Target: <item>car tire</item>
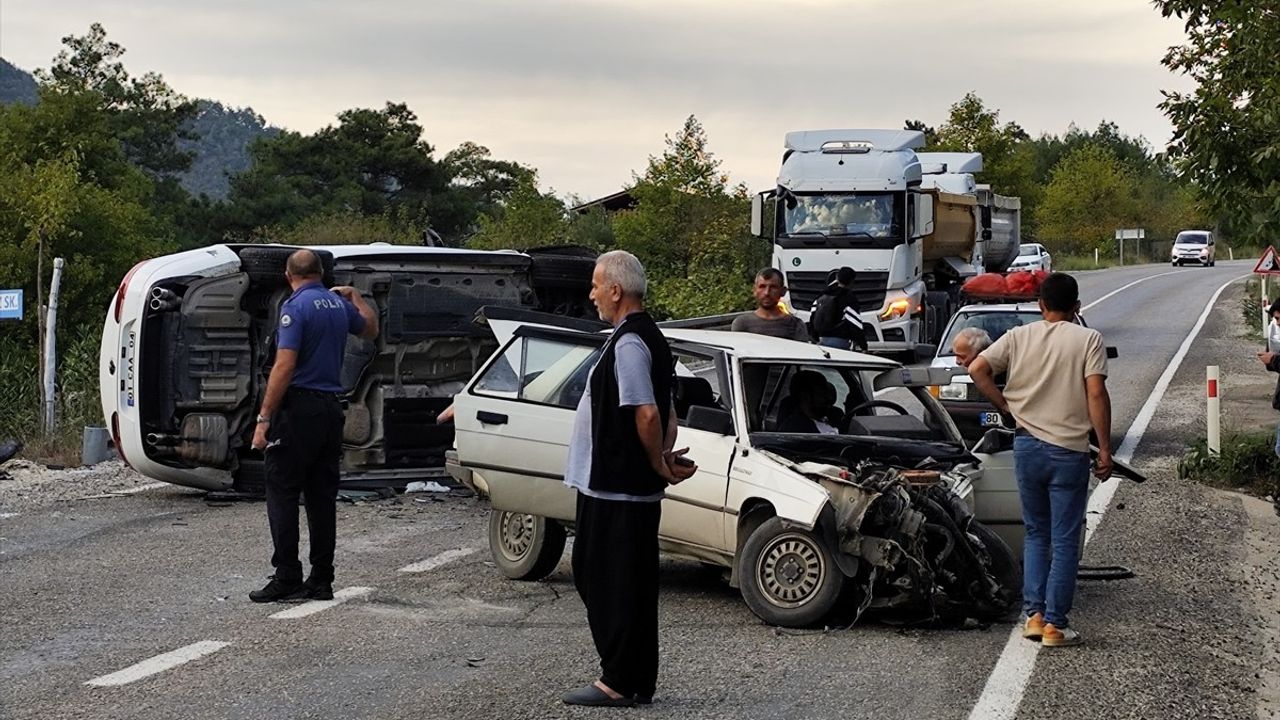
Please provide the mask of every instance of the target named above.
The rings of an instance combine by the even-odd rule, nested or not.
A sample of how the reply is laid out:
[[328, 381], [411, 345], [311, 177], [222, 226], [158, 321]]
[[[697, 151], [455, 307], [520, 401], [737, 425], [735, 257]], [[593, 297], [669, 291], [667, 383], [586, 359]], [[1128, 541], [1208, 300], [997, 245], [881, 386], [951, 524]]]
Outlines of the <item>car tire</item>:
[[835, 607], [845, 583], [845, 577], [824, 542], [813, 532], [797, 527], [789, 527], [776, 516], [765, 521], [746, 539], [740, 559], [741, 593], [746, 603], [755, 615], [768, 624], [785, 627], [805, 627], [817, 623]]
[[490, 550], [496, 566], [507, 577], [518, 580], [533, 581], [543, 579], [555, 570], [562, 557], [566, 541], [565, 527], [558, 522], [541, 516], [492, 509], [490, 513], [489, 534]]
[[988, 572], [1002, 587], [1001, 600], [992, 609], [993, 615], [1002, 616], [1018, 608], [1020, 603], [1023, 580], [1023, 572], [1021, 563], [1007, 543], [990, 528], [975, 520], [969, 524], [968, 532], [979, 540], [986, 552], [989, 561]]
[[[287, 258], [300, 248], [293, 247], [262, 246], [260, 247], [247, 247], [240, 250], [239, 255], [242, 270], [248, 274], [252, 283], [271, 287], [285, 285], [287, 281], [284, 276]], [[334, 282], [334, 257], [329, 251], [315, 250], [316, 254], [320, 258], [323, 270], [323, 281], [326, 286], [332, 286]]]

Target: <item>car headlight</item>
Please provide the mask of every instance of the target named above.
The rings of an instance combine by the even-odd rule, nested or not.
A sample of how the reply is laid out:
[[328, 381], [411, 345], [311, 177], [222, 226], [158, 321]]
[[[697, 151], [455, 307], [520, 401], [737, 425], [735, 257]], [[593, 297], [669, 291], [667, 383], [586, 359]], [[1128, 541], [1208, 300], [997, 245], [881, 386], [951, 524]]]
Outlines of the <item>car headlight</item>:
[[940, 388], [939, 395], [940, 399], [951, 400], [958, 400], [962, 401], [966, 399], [968, 394], [968, 383], [955, 382]]

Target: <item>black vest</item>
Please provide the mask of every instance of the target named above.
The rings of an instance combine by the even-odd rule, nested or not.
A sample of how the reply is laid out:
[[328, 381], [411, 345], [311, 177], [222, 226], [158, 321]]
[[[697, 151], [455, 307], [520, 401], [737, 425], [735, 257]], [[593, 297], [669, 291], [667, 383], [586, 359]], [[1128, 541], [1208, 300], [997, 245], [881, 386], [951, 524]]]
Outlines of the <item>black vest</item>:
[[646, 312], [630, 314], [614, 332], [592, 373], [590, 387], [592, 406], [592, 455], [589, 488], [596, 491], [646, 496], [664, 491], [667, 486], [665, 479], [653, 470], [647, 453], [639, 438], [633, 407], [619, 407], [619, 389], [616, 376], [616, 346], [625, 334], [634, 333], [646, 344], [652, 359], [650, 375], [664, 435], [668, 425], [672, 404], [673, 371], [674, 365], [669, 345], [654, 321]]

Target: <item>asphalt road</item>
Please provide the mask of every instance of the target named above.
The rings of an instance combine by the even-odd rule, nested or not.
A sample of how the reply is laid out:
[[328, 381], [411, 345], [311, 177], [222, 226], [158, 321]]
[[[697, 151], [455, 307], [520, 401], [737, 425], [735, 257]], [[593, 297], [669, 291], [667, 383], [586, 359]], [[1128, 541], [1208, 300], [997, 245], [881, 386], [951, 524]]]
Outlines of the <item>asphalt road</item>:
[[[521, 718], [617, 715], [625, 711], [566, 709], [556, 698], [596, 675], [583, 608], [573, 589], [566, 559], [546, 582], [508, 582], [487, 562], [487, 506], [480, 499], [409, 497], [360, 505], [339, 505], [338, 588], [367, 588], [348, 601], [303, 617], [272, 619], [284, 606], [251, 604], [245, 594], [265, 583], [271, 548], [262, 504], [210, 505], [198, 493], [167, 487], [123, 497], [53, 502], [0, 520], [0, 718]], [[1123, 484], [1086, 556], [1088, 562], [1129, 564], [1135, 580], [1082, 584], [1074, 618], [1089, 644], [1069, 651], [1040, 652], [1017, 718], [1239, 718], [1252, 716], [1250, 627], [1257, 615], [1238, 589], [1243, 515], [1236, 503], [1172, 479], [1166, 455], [1195, 432], [1188, 413], [1204, 375], [1197, 343], [1152, 423], [1136, 461], [1154, 474], [1146, 485]], [[1008, 638], [1009, 626], [967, 630], [905, 630], [874, 622], [831, 632], [781, 632], [761, 624], [718, 576], [696, 564], [667, 560], [662, 568], [662, 672], [656, 704], [629, 712], [669, 718], [966, 718], [980, 698]], [[1252, 267], [1225, 261], [1212, 269], [1143, 266], [1079, 275], [1086, 306], [1128, 283], [1142, 281], [1088, 308], [1086, 317], [1121, 353], [1110, 365], [1117, 445], [1217, 287]], [[125, 684], [102, 687], [86, 683], [195, 643], [207, 655]], [[400, 571], [424, 560], [435, 567], [421, 572]]]

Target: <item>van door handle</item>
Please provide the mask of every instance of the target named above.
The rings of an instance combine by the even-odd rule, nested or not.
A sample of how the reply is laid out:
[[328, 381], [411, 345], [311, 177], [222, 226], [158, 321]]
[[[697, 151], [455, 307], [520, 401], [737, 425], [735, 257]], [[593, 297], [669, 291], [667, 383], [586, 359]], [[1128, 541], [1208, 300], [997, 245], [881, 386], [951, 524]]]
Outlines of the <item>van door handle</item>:
[[477, 411], [476, 417], [481, 423], [486, 424], [499, 425], [508, 423], [508, 415], [484, 411]]

